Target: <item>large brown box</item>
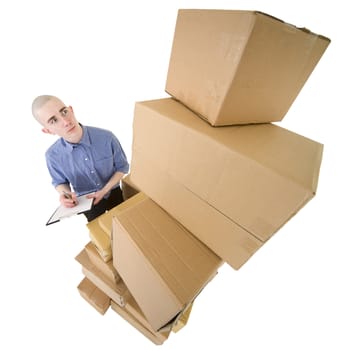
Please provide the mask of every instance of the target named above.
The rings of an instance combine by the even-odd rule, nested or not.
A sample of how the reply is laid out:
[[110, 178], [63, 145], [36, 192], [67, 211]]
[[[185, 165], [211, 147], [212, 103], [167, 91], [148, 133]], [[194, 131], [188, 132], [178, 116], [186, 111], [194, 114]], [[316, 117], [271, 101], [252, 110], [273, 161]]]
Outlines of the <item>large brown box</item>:
[[171, 98], [161, 99], [136, 103], [133, 127], [133, 150], [131, 164], [131, 179], [138, 187], [224, 260], [237, 269], [315, 195], [324, 145], [273, 124], [264, 124], [237, 126], [212, 127], [180, 103]]
[[325, 51], [330, 42], [328, 38], [314, 33], [304, 28], [300, 28], [258, 11], [179, 9], [171, 53], [165, 91], [215, 126], [280, 121], [284, 117]]
[[122, 204], [123, 210], [118, 211], [113, 218], [112, 243], [113, 263], [153, 330], [157, 331], [167, 329], [168, 323], [172, 324], [193, 301], [205, 286], [216, 274], [222, 263], [221, 259], [153, 201], [140, 192]]

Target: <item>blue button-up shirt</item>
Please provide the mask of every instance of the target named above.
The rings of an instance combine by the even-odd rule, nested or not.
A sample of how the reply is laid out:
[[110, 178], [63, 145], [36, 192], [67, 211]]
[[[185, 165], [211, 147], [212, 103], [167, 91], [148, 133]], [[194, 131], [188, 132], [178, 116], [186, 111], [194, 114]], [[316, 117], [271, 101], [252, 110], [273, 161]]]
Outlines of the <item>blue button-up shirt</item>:
[[81, 140], [78, 144], [73, 144], [68, 142], [62, 138], [58, 139], [46, 152], [46, 161], [49, 172], [52, 178], [52, 183], [55, 187], [61, 184], [70, 184], [78, 196], [99, 190], [108, 182], [115, 172], [119, 171], [126, 174], [129, 170], [129, 164], [123, 149], [115, 135], [111, 132], [104, 129], [87, 126], [82, 126], [83, 130], [83, 135]]

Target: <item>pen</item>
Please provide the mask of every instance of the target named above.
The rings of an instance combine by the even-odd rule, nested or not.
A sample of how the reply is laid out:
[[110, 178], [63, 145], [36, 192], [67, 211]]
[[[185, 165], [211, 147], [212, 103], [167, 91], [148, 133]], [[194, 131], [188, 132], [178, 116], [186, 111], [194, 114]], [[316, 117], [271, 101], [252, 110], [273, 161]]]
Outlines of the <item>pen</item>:
[[[72, 195], [71, 194], [64, 191], [62, 191], [64, 195], [64, 196], [66, 199], [70, 199], [73, 200]], [[73, 204], [75, 204], [75, 201], [73, 201]]]
[[62, 191], [64, 195], [65, 198], [68, 199], [72, 199], [72, 195], [64, 191]]

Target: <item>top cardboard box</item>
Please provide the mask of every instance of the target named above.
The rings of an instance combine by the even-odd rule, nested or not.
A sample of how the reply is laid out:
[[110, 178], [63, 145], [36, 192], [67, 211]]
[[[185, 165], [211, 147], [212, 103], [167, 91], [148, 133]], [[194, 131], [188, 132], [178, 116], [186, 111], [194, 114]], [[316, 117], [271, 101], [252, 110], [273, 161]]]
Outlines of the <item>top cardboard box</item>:
[[317, 64], [330, 42], [328, 38], [311, 32], [304, 28], [298, 28], [261, 12], [226, 10], [179, 10], [176, 25], [165, 90], [169, 94], [214, 126], [241, 124], [273, 122], [282, 120]]

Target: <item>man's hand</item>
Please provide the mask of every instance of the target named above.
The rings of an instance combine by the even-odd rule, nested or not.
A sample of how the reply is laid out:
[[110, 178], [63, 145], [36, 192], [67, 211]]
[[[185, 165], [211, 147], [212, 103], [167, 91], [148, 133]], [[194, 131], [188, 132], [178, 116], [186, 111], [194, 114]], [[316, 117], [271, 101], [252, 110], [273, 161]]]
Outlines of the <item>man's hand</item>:
[[105, 195], [106, 194], [104, 190], [100, 190], [86, 196], [88, 198], [94, 198], [93, 204], [95, 205], [99, 203], [102, 200]]
[[60, 195], [60, 201], [62, 205], [68, 208], [71, 208], [77, 205], [78, 203], [77, 197], [75, 193], [73, 192], [69, 192], [63, 191]]

